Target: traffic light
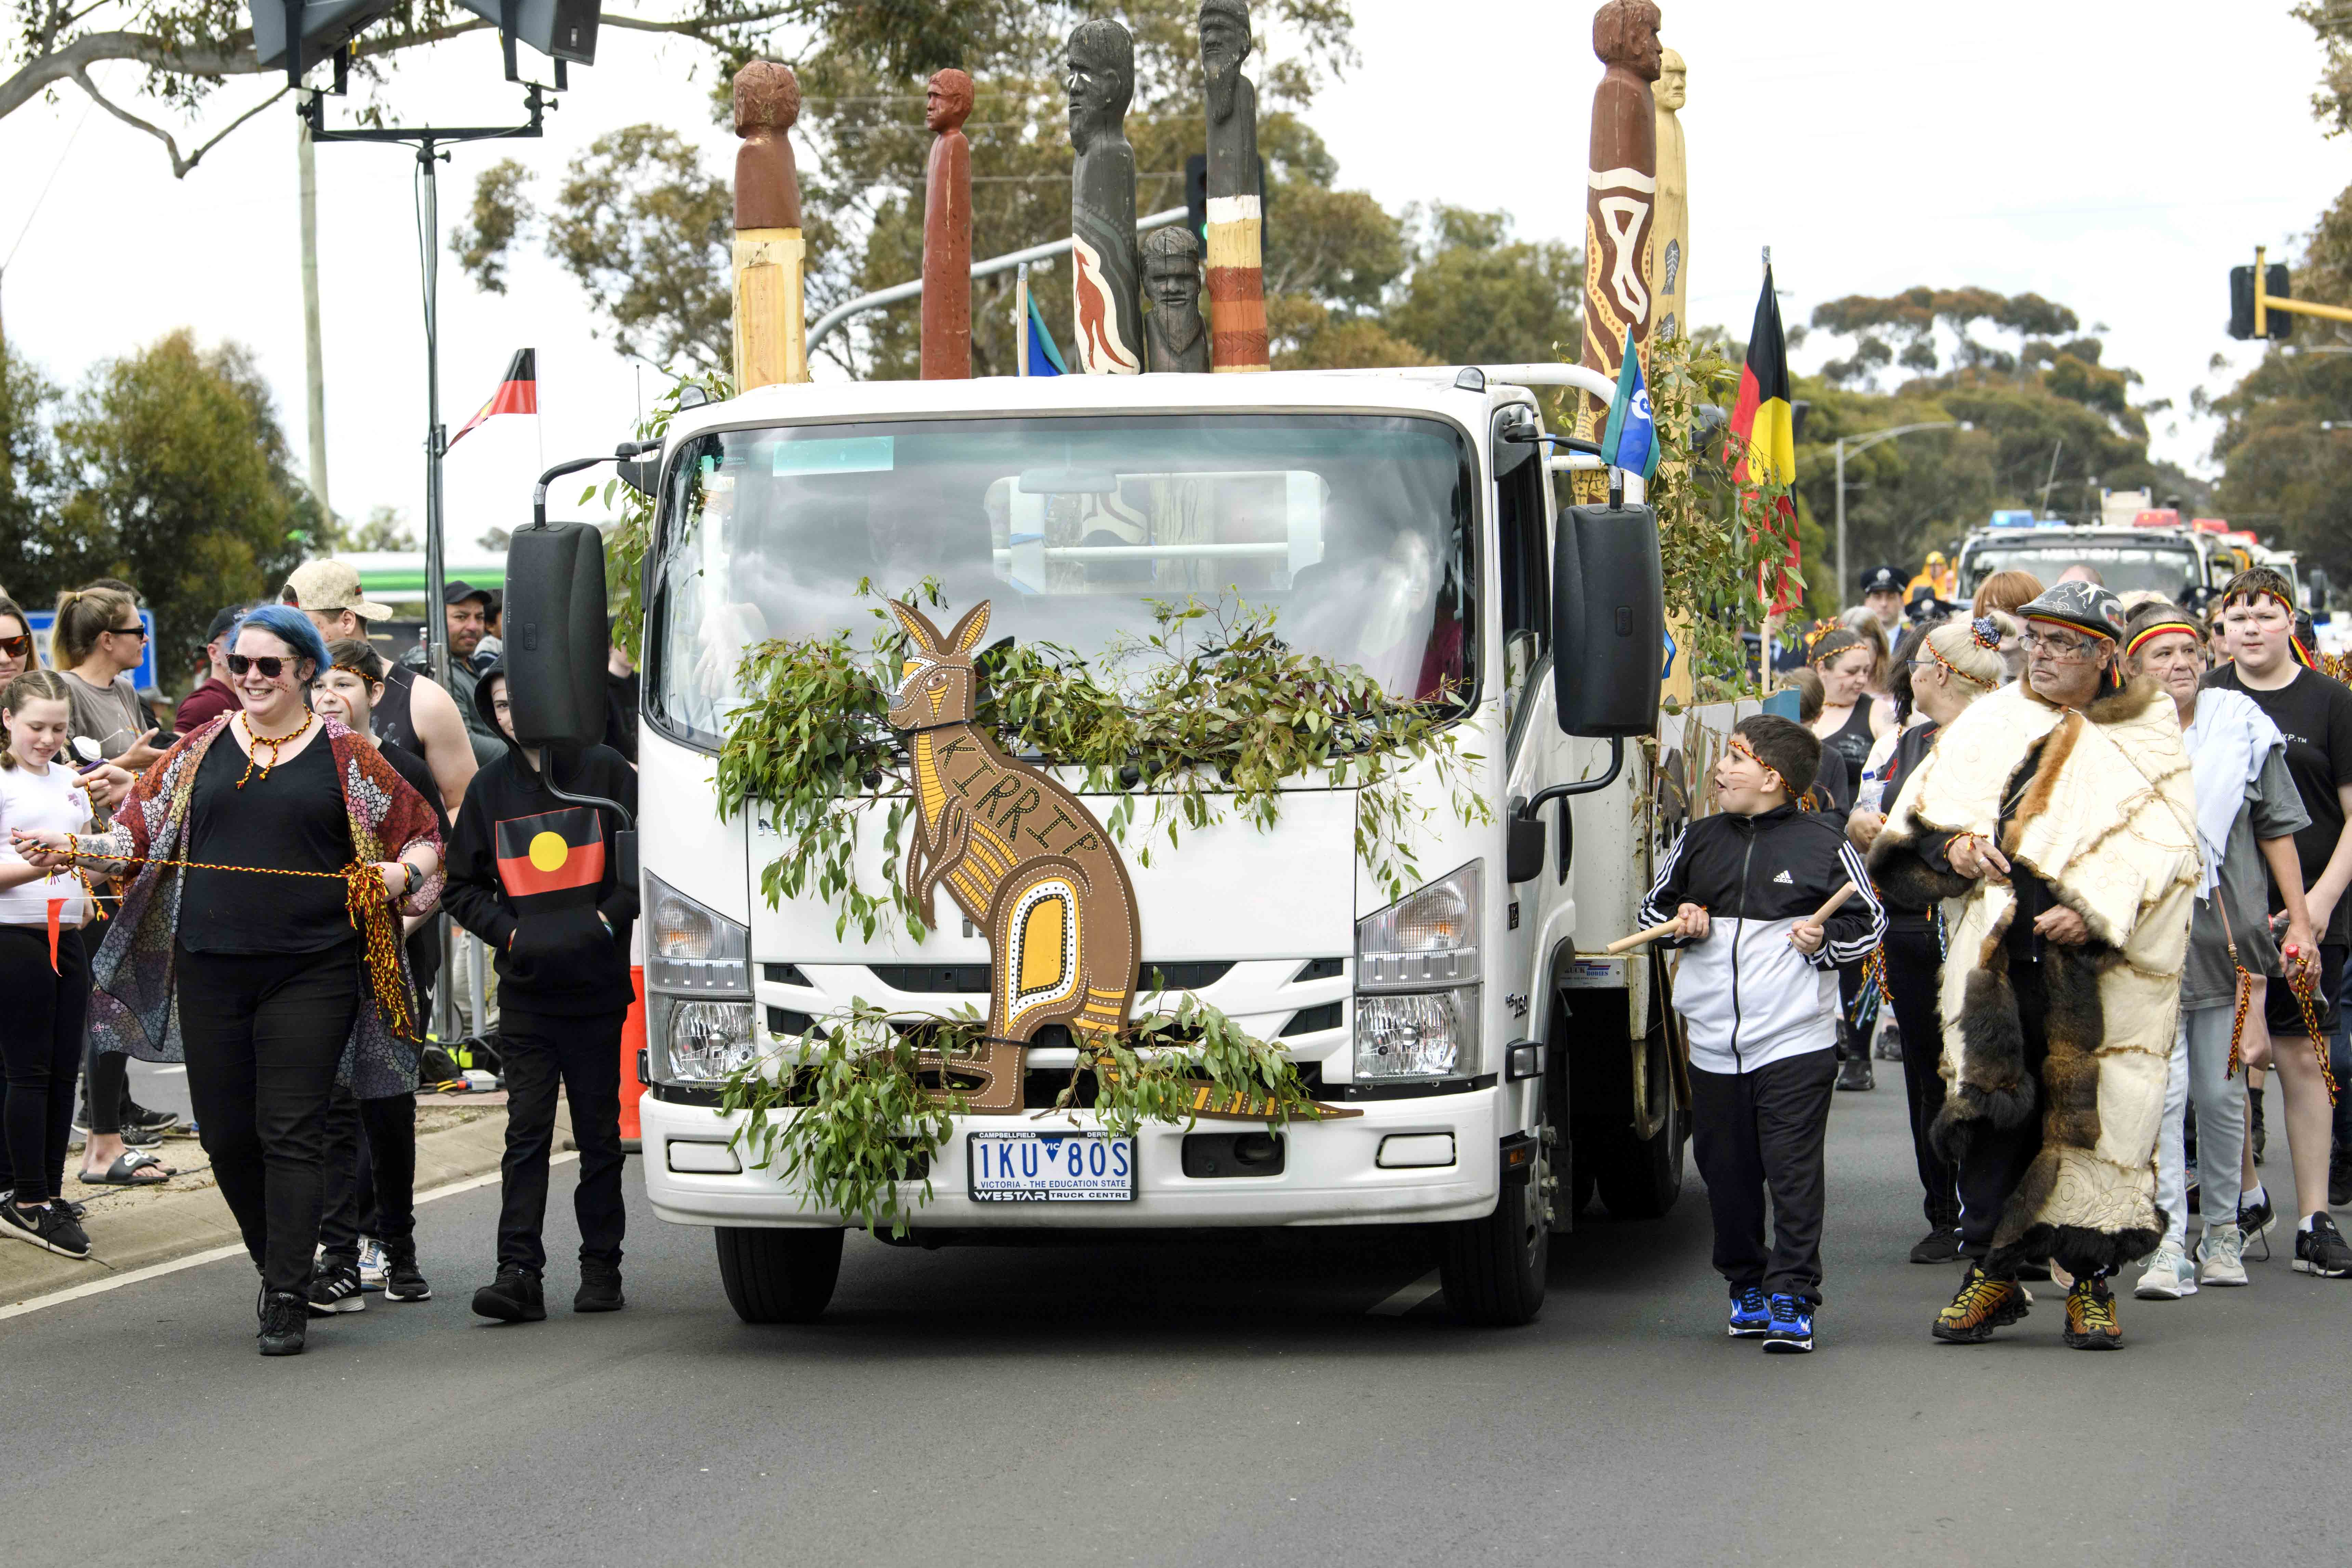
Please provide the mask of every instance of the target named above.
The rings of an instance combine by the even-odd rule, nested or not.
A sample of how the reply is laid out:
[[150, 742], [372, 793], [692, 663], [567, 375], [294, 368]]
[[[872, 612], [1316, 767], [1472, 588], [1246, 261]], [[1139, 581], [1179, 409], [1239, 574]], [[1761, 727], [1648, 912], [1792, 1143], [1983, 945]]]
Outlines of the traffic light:
[[519, 41], [561, 62], [593, 65], [598, 23], [597, 0], [457, 0], [464, 8], [496, 24], [499, 28], [508, 80], [517, 79], [518, 72], [515, 45]]
[[289, 86], [299, 86], [305, 68], [326, 59], [362, 31], [394, 8], [395, 0], [252, 0], [251, 17], [257, 62], [265, 67], [285, 58]]
[[[2231, 316], [2229, 332], [2233, 339], [2245, 340], [2254, 338], [2254, 268], [2251, 266], [2238, 266], [2231, 270]], [[2266, 265], [2263, 290], [2270, 300], [2289, 298], [2289, 268], [2284, 264]], [[2268, 339], [2284, 341], [2291, 337], [2294, 312], [2267, 309], [2264, 313]]]

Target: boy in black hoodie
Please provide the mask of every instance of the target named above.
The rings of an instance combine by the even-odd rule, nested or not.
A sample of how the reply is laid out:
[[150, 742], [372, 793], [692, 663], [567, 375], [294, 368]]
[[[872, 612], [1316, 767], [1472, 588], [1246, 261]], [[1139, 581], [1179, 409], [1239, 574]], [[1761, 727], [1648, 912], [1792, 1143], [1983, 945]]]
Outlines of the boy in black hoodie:
[[479, 677], [475, 700], [508, 742], [508, 752], [474, 775], [451, 838], [445, 909], [491, 948], [501, 984], [499, 1037], [509, 1101], [496, 1279], [473, 1297], [476, 1314], [508, 1321], [544, 1321], [542, 1226], [558, 1079], [567, 1098], [581, 1163], [574, 1207], [582, 1239], [575, 1311], [610, 1311], [625, 1306], [619, 1268], [625, 1220], [618, 1100], [620, 1030], [634, 995], [628, 961], [630, 927], [638, 911], [638, 889], [620, 882], [609, 847], [620, 825], [606, 809], [569, 804], [548, 792], [541, 770], [550, 766], [567, 795], [604, 797], [635, 809], [635, 773], [617, 753], [599, 743], [575, 754], [552, 754], [515, 743], [501, 662]]

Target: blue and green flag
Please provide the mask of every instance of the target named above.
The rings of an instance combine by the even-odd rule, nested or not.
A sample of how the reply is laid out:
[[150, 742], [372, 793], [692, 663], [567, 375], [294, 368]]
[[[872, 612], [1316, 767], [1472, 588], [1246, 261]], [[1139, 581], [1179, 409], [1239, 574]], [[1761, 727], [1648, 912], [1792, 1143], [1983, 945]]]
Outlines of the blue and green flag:
[[1638, 474], [1645, 483], [1654, 476], [1659, 458], [1652, 410], [1635, 347], [1629, 331], [1624, 346], [1623, 362], [1601, 445], [1603, 460], [1612, 467]]
[[1028, 363], [1024, 374], [1033, 376], [1050, 376], [1068, 374], [1066, 365], [1039, 310], [1034, 294], [1028, 297]]

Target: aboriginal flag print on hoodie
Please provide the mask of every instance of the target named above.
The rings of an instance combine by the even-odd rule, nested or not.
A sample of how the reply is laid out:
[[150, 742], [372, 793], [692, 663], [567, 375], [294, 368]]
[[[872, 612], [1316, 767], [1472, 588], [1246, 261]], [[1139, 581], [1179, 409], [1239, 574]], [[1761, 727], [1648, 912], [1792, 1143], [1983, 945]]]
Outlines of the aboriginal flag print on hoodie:
[[[455, 920], [491, 947], [505, 1004], [520, 1013], [576, 1017], [625, 1009], [634, 999], [628, 960], [630, 928], [637, 913], [637, 889], [620, 884], [611, 847], [621, 824], [608, 809], [571, 804], [554, 795], [520, 750], [509, 743], [506, 753], [475, 774], [450, 838], [449, 885], [443, 902]], [[596, 744], [578, 752], [541, 752], [567, 794], [616, 800], [635, 812], [635, 773], [616, 752]], [[499, 664], [482, 676], [476, 691], [482, 713], [491, 713], [489, 685], [506, 673]]]

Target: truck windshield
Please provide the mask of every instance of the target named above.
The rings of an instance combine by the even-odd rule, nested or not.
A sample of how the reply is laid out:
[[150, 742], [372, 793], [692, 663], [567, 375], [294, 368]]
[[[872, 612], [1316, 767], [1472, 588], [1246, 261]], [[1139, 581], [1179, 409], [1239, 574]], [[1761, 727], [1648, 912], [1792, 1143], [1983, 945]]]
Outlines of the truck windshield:
[[2118, 594], [2148, 589], [2178, 602], [2189, 588], [2203, 585], [2203, 568], [2194, 546], [2182, 540], [2074, 540], [2050, 539], [2038, 541], [1989, 542], [1971, 547], [1963, 561], [1959, 587], [1962, 597], [1971, 596], [1986, 577], [2003, 570], [2022, 569], [2046, 584], [2055, 584], [2069, 567], [2084, 564], [2097, 571], [2105, 587]]
[[1279, 632], [1294, 648], [1365, 668], [1396, 697], [1475, 692], [1475, 464], [1456, 426], [1421, 416], [1256, 415], [1041, 416], [769, 427], [709, 433], [686, 443], [670, 468], [648, 604], [649, 708], [678, 738], [715, 745], [736, 698], [735, 674], [745, 650], [768, 638], [807, 639], [846, 630], [862, 648], [875, 623], [859, 584], [895, 597], [938, 578], [951, 618], [984, 598], [993, 605], [988, 637], [1055, 642], [1089, 658], [1152, 628], [1150, 600], [1192, 596], [1274, 607]]

